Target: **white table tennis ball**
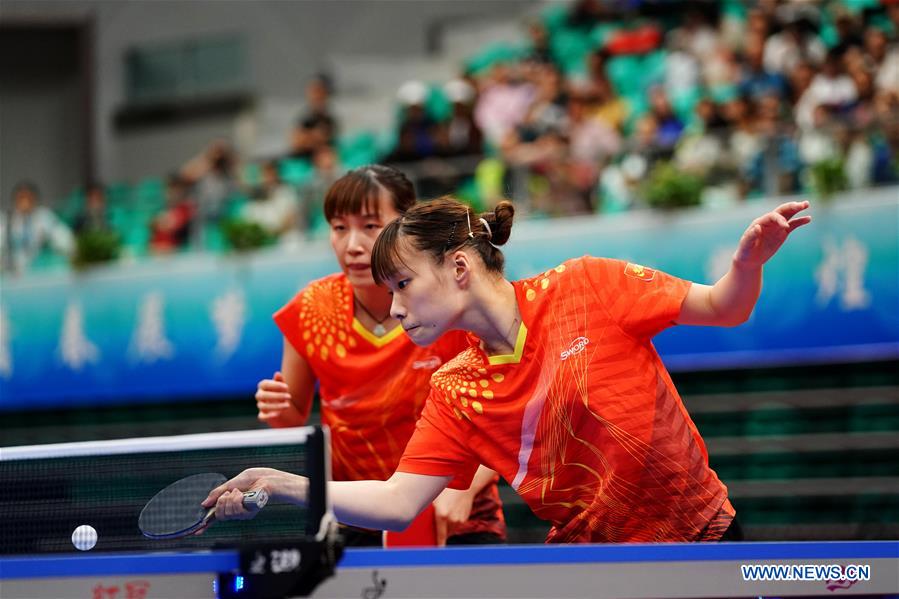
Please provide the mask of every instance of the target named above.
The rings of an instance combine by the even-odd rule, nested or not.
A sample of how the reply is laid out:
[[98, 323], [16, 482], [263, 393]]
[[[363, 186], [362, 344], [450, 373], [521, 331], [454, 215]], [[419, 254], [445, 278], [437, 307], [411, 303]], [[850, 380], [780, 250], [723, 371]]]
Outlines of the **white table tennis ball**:
[[98, 538], [97, 532], [91, 525], [81, 525], [74, 530], [72, 536], [72, 542], [75, 547], [82, 551], [87, 551], [91, 549], [96, 545]]

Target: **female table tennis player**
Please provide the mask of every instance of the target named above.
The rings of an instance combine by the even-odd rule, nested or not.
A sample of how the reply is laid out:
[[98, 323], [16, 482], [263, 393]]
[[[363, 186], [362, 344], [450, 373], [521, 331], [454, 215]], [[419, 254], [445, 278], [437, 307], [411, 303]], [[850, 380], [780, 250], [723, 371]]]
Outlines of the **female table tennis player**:
[[[709, 466], [706, 449], [650, 339], [671, 324], [734, 326], [747, 320], [761, 292], [762, 268], [792, 232], [812, 219], [797, 214], [808, 207], [808, 202], [789, 202], [753, 221], [741, 238], [728, 273], [712, 286], [696, 284], [638, 265], [590, 256], [572, 259], [533, 278], [512, 282], [503, 277], [503, 257], [498, 247], [509, 239], [514, 209], [507, 202], [480, 218], [459, 202], [445, 199], [413, 207], [383, 230], [373, 250], [373, 273], [394, 292], [391, 312], [416, 344], [426, 345], [452, 329], [468, 331], [469, 347], [431, 376], [431, 395], [396, 471], [387, 481], [334, 482], [329, 489], [337, 517], [344, 522], [373, 527], [401, 528], [446, 487], [466, 489], [479, 464], [488, 465], [504, 477], [538, 515], [552, 523], [547, 542], [624, 542], [711, 541], [740, 538], [726, 488]], [[307, 479], [266, 468], [249, 469], [211, 492], [204, 505], [217, 505], [224, 518], [252, 518], [241, 504], [241, 490], [265, 489], [278, 499], [303, 503]]]
[[[284, 336], [281, 372], [259, 383], [256, 395], [259, 419], [275, 427], [300, 426], [307, 421], [317, 380], [321, 402], [322, 421], [331, 428], [333, 480], [385, 480], [393, 474], [427, 398], [429, 377], [439, 366], [468, 346], [463, 334], [455, 332], [434, 340], [428, 347], [419, 347], [404, 335], [398, 320], [390, 316], [390, 291], [374, 283], [371, 272], [371, 249], [384, 224], [400, 216], [416, 202], [413, 186], [402, 172], [386, 166], [372, 165], [350, 171], [332, 185], [325, 197], [324, 212], [330, 227], [330, 242], [342, 271], [311, 283], [275, 314], [274, 319]], [[496, 543], [505, 540], [505, 526], [493, 471], [482, 467], [469, 489], [446, 491], [434, 500], [437, 543]], [[381, 545], [381, 532], [353, 529], [344, 531], [348, 545]]]

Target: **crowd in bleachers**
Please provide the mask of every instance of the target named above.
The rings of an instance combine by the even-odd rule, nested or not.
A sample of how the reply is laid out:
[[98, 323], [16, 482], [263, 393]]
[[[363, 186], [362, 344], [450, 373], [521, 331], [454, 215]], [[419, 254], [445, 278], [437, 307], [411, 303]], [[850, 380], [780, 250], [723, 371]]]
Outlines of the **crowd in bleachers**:
[[[412, 175], [423, 198], [451, 191], [482, 208], [510, 195], [524, 213], [552, 216], [615, 212], [662, 202], [672, 178], [689, 177], [696, 189], [683, 202], [725, 207], [754, 197], [814, 192], [820, 172], [842, 189], [899, 182], [899, 2], [890, 0], [670, 2], [580, 0], [570, 4], [553, 4], [525, 25], [520, 44], [498, 43], [482, 48], [461, 66], [459, 77], [447, 82], [408, 81], [397, 90], [396, 123], [391, 133], [342, 132], [331, 105], [332, 81], [324, 74], [307, 83], [306, 108], [289, 134], [286, 155], [254, 164], [240, 159], [226, 141], [217, 140], [168, 178], [150, 178], [135, 184], [91, 185], [56, 204], [57, 214], [40, 204], [38, 188], [30, 182], [16, 186], [11, 210], [0, 223], [0, 240], [5, 266], [19, 272], [41, 262], [48, 246], [61, 256], [91, 251], [90, 239], [114, 236], [129, 255], [235, 246], [225, 222], [253, 228], [259, 243], [292, 241], [326, 232], [320, 207], [326, 189], [344, 169], [371, 162], [393, 163]], [[653, 194], [646, 189], [653, 181], [664, 182]]]

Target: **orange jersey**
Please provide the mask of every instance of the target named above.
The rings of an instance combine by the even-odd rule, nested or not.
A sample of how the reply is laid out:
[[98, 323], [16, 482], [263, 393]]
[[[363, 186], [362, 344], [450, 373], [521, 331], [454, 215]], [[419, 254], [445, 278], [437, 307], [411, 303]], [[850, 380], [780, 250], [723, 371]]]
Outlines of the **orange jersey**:
[[417, 347], [404, 333], [400, 325], [378, 338], [353, 317], [353, 290], [344, 274], [334, 274], [311, 283], [275, 314], [273, 318], [285, 337], [310, 366], [319, 381], [322, 422], [330, 427], [332, 448], [332, 475], [335, 480], [385, 480], [393, 474], [427, 397], [429, 378], [436, 369], [468, 345], [463, 333], [453, 333], [446, 335], [429, 347]]
[[613, 260], [585, 257], [574, 259], [533, 278], [513, 283], [522, 319], [514, 354], [487, 357], [475, 335], [469, 336], [469, 347], [433, 375], [429, 400], [398, 468], [403, 472], [454, 477], [451, 486], [466, 489], [479, 463], [495, 469], [524, 499], [536, 515], [553, 523], [547, 542], [639, 542], [717, 540], [734, 515], [723, 484], [709, 467], [706, 449], [650, 339], [677, 319], [690, 283], [644, 267]]

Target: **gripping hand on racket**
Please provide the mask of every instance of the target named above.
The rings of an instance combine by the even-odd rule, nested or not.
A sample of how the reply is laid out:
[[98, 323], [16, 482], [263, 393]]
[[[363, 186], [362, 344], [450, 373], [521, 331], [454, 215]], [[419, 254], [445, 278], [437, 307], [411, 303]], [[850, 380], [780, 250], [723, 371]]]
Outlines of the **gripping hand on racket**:
[[294, 503], [304, 503], [308, 492], [308, 478], [269, 468], [250, 468], [212, 490], [201, 505], [205, 508], [216, 507], [216, 520], [244, 520], [254, 518], [257, 512], [248, 509], [243, 505], [244, 492], [264, 490], [271, 500]]
[[787, 202], [752, 221], [740, 239], [728, 272], [712, 286], [693, 283], [682, 305], [680, 314], [676, 320], [677, 324], [716, 326], [737, 326], [749, 318], [761, 292], [763, 265], [775, 255], [793, 231], [811, 222], [811, 215], [796, 216], [809, 207], [809, 202]]

